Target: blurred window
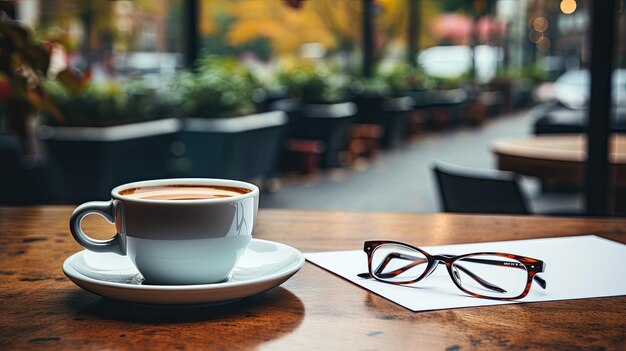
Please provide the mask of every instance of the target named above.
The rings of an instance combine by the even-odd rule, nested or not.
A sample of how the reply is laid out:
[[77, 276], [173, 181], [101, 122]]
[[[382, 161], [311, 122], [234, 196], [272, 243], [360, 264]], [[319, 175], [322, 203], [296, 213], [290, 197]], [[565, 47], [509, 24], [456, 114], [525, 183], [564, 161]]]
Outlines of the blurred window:
[[80, 70], [91, 69], [94, 79], [103, 79], [136, 75], [152, 77], [170, 76], [175, 69], [182, 67], [183, 38], [182, 37], [184, 21], [182, 14], [183, 0], [120, 0], [116, 1], [102, 0], [22, 0], [16, 2], [17, 10], [17, 19], [25, 22], [34, 28], [38, 36], [45, 40], [62, 44], [54, 47], [64, 52], [55, 53], [56, 64], [61, 67], [68, 64]]

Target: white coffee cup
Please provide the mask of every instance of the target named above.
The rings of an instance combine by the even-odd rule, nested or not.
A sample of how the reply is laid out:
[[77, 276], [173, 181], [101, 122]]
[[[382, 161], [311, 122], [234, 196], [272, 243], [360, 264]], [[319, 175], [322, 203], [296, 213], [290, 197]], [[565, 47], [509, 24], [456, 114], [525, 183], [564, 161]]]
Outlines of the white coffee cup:
[[[220, 282], [227, 279], [250, 241], [258, 209], [259, 190], [255, 185], [240, 181], [216, 179], [190, 178], [186, 179], [168, 179], [145, 181], [126, 184], [114, 188], [111, 193], [112, 200], [104, 202], [99, 201], [87, 202], [77, 207], [70, 218], [70, 230], [76, 241], [86, 249], [97, 252], [111, 252], [128, 256], [149, 284], [203, 284]], [[121, 193], [140, 188], [177, 186], [228, 187], [241, 189], [246, 193], [238, 193], [233, 196], [220, 198], [175, 200], [165, 199], [135, 198]], [[96, 240], [86, 235], [81, 228], [82, 218], [93, 213], [101, 215], [116, 226], [117, 234], [109, 240]]]

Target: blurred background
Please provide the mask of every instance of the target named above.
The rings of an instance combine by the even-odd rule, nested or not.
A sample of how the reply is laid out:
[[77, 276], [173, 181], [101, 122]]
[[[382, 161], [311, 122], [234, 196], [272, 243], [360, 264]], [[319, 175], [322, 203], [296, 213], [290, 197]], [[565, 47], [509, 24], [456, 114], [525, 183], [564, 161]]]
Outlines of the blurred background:
[[213, 177], [249, 180], [262, 187], [261, 207], [270, 208], [420, 212], [528, 213], [570, 215], [590, 214], [585, 205], [585, 165], [589, 117], [593, 29], [607, 41], [611, 80], [604, 106], [609, 123], [605, 130], [611, 136], [610, 177], [606, 214], [624, 214], [626, 142], [620, 136], [626, 129], [626, 17], [623, 0], [614, 0], [605, 29], [592, 27], [592, 0], [127, 0], [17, 0], [0, 2], [2, 21], [0, 60], [0, 203], [6, 205], [69, 203], [107, 199], [113, 186], [136, 180], [176, 177]]

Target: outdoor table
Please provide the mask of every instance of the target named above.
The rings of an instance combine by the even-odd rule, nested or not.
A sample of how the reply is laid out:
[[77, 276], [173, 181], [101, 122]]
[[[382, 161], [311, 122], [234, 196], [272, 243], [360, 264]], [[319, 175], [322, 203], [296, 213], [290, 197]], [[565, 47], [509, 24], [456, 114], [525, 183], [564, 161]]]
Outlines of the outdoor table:
[[[16, 208], [0, 208], [0, 346], [5, 350], [22, 349], [100, 349], [115, 350], [278, 349], [374, 349], [397, 350], [431, 349], [448, 350], [481, 349], [626, 349], [626, 297], [617, 297], [506, 305], [421, 312], [412, 312], [309, 263], [286, 283], [265, 293], [226, 305], [197, 308], [154, 308], [113, 301], [82, 290], [65, 277], [61, 269], [62, 262], [70, 255], [82, 249], [71, 237], [67, 224], [73, 206], [37, 206]], [[275, 210], [261, 209], [254, 237], [286, 243], [304, 252], [339, 250], [361, 250], [365, 239], [399, 240], [419, 246], [594, 234], [626, 244], [626, 219], [606, 219], [438, 214], [364, 213], [353, 212]], [[90, 215], [85, 221], [85, 230], [103, 238], [112, 235], [113, 227], [102, 220]], [[586, 257], [581, 252], [581, 258], [599, 267], [612, 264], [599, 257]]]
[[[579, 188], [583, 186], [586, 158], [586, 137], [579, 134], [569, 134], [567, 135], [544, 135], [522, 138], [501, 139], [493, 142], [491, 146], [492, 153], [496, 156], [498, 169], [538, 178], [544, 186], [556, 188]], [[618, 213], [626, 213], [626, 135], [617, 134], [612, 136], [610, 144], [610, 154], [609, 158], [614, 201], [614, 210]]]

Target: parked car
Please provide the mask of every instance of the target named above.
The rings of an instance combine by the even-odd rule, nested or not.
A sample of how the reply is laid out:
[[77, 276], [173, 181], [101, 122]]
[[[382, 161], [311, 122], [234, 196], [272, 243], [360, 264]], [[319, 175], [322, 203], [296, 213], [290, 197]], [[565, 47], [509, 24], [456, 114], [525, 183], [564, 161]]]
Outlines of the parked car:
[[[550, 134], [581, 133], [585, 132], [588, 118], [587, 110], [590, 88], [590, 75], [588, 70], [573, 70], [563, 73], [553, 84], [553, 101], [539, 105], [533, 111], [535, 118], [533, 129], [534, 134]], [[618, 69], [613, 72], [612, 84], [612, 96], [613, 106], [611, 131], [618, 133], [626, 133], [626, 69]]]
[[[564, 106], [571, 109], [585, 109], [588, 104], [591, 80], [590, 75], [588, 70], [570, 70], [561, 75], [554, 83], [554, 91], [555, 99]], [[626, 108], [626, 69], [618, 69], [613, 72], [612, 89], [613, 103], [617, 106], [621, 106]]]
[[[533, 133], [537, 135], [542, 134], [571, 134], [584, 133], [586, 130], [588, 115], [587, 110], [568, 108], [559, 103], [554, 102], [539, 105], [531, 112], [534, 116]], [[626, 108], [622, 107], [615, 107], [612, 114], [611, 131], [615, 133], [626, 133]]]

